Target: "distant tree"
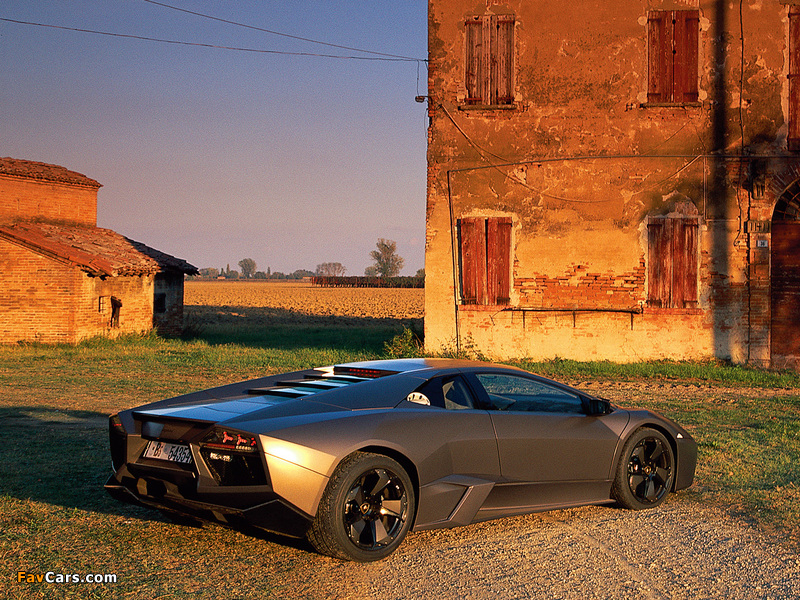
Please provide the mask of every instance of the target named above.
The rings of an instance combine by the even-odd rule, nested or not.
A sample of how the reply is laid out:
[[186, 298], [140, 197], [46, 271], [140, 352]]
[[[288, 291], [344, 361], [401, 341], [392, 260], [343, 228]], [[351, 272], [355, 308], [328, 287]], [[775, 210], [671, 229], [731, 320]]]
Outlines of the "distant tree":
[[370, 256], [375, 262], [374, 266], [377, 272], [380, 277], [395, 277], [399, 275], [404, 263], [404, 259], [396, 254], [397, 245], [395, 241], [379, 238], [377, 244], [377, 250], [370, 251]]
[[345, 275], [346, 269], [340, 262], [328, 262], [317, 265], [315, 275], [325, 277], [340, 277]]
[[253, 259], [249, 258], [244, 258], [238, 262], [241, 272], [243, 278], [251, 278], [253, 274], [256, 270], [256, 263]]
[[200, 277], [207, 279], [216, 279], [219, 275], [219, 270], [215, 268], [200, 268], [199, 273]]
[[224, 276], [228, 279], [239, 279], [240, 275], [238, 271], [234, 270], [228, 270]]
[[416, 277], [420, 277], [424, 278], [425, 276], [425, 270], [423, 267], [416, 272]]
[[258, 271], [254, 273], [253, 278], [256, 279], [263, 280], [267, 279], [267, 274], [262, 271]]
[[377, 268], [377, 266], [373, 265], [365, 268], [364, 275], [367, 277], [378, 277], [379, 275]]
[[308, 270], [300, 269], [293, 272], [289, 277], [291, 279], [302, 279], [306, 277], [310, 277], [314, 276], [314, 273]]

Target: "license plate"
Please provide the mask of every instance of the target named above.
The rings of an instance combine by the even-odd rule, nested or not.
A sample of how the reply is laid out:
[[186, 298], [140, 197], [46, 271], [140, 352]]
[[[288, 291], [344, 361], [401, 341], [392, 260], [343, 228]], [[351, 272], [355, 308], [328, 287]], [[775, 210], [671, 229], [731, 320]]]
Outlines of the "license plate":
[[193, 460], [192, 455], [188, 446], [158, 441], [150, 441], [147, 446], [144, 455], [145, 458], [149, 458], [163, 460], [185, 464], [192, 464]]

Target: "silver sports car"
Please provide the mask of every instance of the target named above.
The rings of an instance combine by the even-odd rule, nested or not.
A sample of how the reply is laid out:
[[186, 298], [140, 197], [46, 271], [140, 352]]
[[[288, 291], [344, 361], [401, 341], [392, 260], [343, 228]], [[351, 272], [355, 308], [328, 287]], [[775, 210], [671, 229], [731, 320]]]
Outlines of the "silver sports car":
[[110, 443], [114, 473], [105, 487], [113, 497], [159, 509], [172, 515], [216, 521], [236, 527], [251, 526], [289, 536], [306, 537], [319, 552], [344, 559], [368, 561], [384, 558], [396, 549], [409, 530], [452, 527], [500, 517], [559, 508], [614, 502], [630, 510], [657, 507], [669, 492], [687, 488], [693, 481], [697, 452], [696, 443], [684, 429], [656, 412], [620, 408], [603, 399], [515, 368], [478, 362], [441, 359], [402, 359], [345, 364], [256, 379], [168, 399], [121, 412], [110, 417]]

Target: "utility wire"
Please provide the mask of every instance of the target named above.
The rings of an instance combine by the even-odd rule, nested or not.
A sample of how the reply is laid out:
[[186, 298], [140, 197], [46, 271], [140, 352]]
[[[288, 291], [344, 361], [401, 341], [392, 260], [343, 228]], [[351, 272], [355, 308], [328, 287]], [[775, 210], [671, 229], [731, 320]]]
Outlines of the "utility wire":
[[142, 0], [145, 2], [169, 9], [228, 24], [242, 27], [270, 34], [297, 40], [326, 46], [345, 50], [398, 59], [421, 61], [425, 60], [412, 57], [391, 54], [330, 43], [267, 29], [210, 15], [174, 6], [154, 0]]
[[0, 17], [0, 21], [18, 24], [100, 35], [114, 37], [140, 40], [168, 44], [247, 52], [280, 55], [314, 57], [339, 59], [396, 62], [419, 62], [423, 59], [418, 59], [407, 57], [375, 56], [354, 56], [338, 55], [303, 52], [294, 52], [238, 47], [155, 38], [130, 34], [125, 34], [78, 28], [18, 20]]

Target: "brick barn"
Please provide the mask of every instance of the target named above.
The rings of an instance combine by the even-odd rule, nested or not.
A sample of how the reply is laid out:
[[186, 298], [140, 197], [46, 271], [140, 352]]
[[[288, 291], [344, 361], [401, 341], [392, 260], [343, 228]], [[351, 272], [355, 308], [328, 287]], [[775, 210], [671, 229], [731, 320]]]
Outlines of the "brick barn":
[[734, 3], [718, 0], [663, 0], [501, 1], [429, 0], [429, 97], [425, 322], [427, 350], [469, 346], [493, 357], [604, 359], [619, 361], [716, 358], [763, 366], [798, 367], [800, 358], [800, 1], [786, 0]]
[[10, 158], [0, 158], [0, 320], [0, 343], [31, 342], [75, 344], [84, 338], [146, 332], [155, 328], [161, 334], [178, 335], [182, 330], [184, 275], [196, 273], [197, 269], [188, 263], [96, 225], [98, 181], [59, 166]]

